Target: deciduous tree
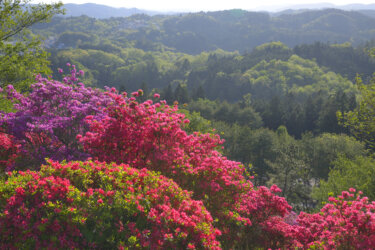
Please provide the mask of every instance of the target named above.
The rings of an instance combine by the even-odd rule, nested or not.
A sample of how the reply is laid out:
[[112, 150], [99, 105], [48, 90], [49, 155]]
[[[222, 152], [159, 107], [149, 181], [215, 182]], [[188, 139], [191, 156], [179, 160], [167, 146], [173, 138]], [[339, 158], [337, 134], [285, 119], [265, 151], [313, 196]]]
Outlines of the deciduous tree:
[[31, 5], [29, 0], [0, 0], [0, 87], [4, 87], [5, 85], [18, 83], [18, 88], [25, 88], [31, 79], [32, 80], [35, 73], [50, 74], [48, 55], [42, 46], [40, 38], [31, 34], [27, 29], [32, 25], [36, 23], [49, 20], [55, 14], [64, 12], [61, 8], [62, 3], [48, 4], [43, 4]]

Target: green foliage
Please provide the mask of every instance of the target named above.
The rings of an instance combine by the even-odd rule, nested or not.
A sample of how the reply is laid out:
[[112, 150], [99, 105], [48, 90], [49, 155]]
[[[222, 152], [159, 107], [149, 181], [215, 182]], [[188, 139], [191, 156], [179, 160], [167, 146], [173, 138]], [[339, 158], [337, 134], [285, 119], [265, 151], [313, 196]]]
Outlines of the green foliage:
[[339, 44], [327, 44], [319, 42], [316, 42], [312, 44], [304, 44], [296, 46], [293, 50], [293, 52], [301, 57], [312, 60], [316, 60], [319, 65], [327, 67], [334, 72], [346, 77], [351, 80], [355, 80], [356, 74], [359, 74], [367, 80], [372, 76], [375, 65], [374, 59], [370, 57], [368, 52], [363, 47], [359, 47], [355, 48], [349, 43]]
[[355, 139], [344, 134], [336, 134], [324, 133], [315, 137], [312, 133], [304, 134], [299, 141], [289, 135], [285, 126], [280, 126], [275, 132], [271, 130], [263, 128], [257, 129], [252, 129], [245, 125], [231, 124], [221, 121], [219, 122], [215, 121], [211, 124], [225, 140], [224, 147], [224, 153], [228, 158], [242, 162], [246, 166], [252, 165], [250, 170], [255, 177], [253, 181], [258, 185], [269, 185], [276, 184], [282, 188], [284, 196], [292, 203], [296, 210], [310, 210], [316, 205], [311, 195], [311, 189], [318, 184], [320, 180], [327, 180], [329, 172], [334, 166], [334, 162], [342, 155], [352, 160], [359, 156], [366, 156], [367, 154], [364, 144], [357, 141]]
[[302, 137], [303, 146], [305, 151], [307, 155], [308, 162], [315, 178], [320, 179], [327, 179], [330, 169], [334, 166], [334, 162], [340, 155], [348, 158], [349, 159], [353, 159], [358, 156], [365, 156], [367, 152], [365, 148], [364, 144], [357, 141], [353, 138], [343, 134], [339, 135], [325, 133], [318, 136], [314, 137], [310, 134], [307, 134]]
[[288, 133], [285, 127], [279, 127], [277, 131], [278, 137], [278, 145], [275, 151], [276, 156], [274, 161], [265, 160], [270, 168], [268, 185], [275, 184], [281, 188], [282, 194], [294, 208], [296, 210], [308, 210], [312, 205], [310, 197], [311, 187], [310, 183], [311, 175], [311, 169], [309, 165], [306, 161], [305, 153], [301, 147], [301, 143], [295, 140]]
[[357, 138], [365, 143], [371, 150], [375, 150], [375, 81], [369, 85], [364, 85], [359, 77], [357, 77], [357, 85], [360, 91], [361, 95], [359, 106], [355, 110], [343, 113], [338, 111], [337, 115], [340, 121], [345, 127], [349, 128], [350, 132]]
[[47, 75], [51, 73], [49, 66], [48, 54], [40, 45], [40, 40], [36, 37], [32, 37], [30, 38], [26, 38], [22, 41], [16, 42], [12, 44], [8, 43], [0, 42], [0, 86], [4, 87], [10, 83], [20, 90], [28, 90], [28, 87], [34, 79], [34, 74], [42, 74]]
[[2, 0], [0, 6], [0, 23], [1, 27], [0, 32], [0, 41], [3, 42], [7, 41], [9, 39], [35, 23], [43, 21], [48, 21], [54, 14], [63, 12], [60, 9], [63, 3], [53, 4], [49, 4], [27, 5], [31, 0]]
[[94, 37], [82, 32], [70, 32], [68, 31], [61, 34], [56, 42], [58, 46], [72, 47], [75, 48], [81, 44], [86, 42], [90, 42], [94, 41]]
[[[170, 91], [168, 85], [180, 97], [166, 94], [168, 104], [178, 100], [183, 103], [188, 99], [208, 98], [212, 100], [218, 99], [233, 102], [239, 101], [244, 94], [251, 93], [253, 104], [258, 99], [269, 101], [277, 94], [280, 98], [292, 93], [298, 102], [302, 102], [312, 95], [323, 95], [327, 98], [341, 91], [349, 97], [355, 90], [350, 82], [337, 73], [350, 77], [358, 72], [368, 75], [373, 67], [368, 55], [360, 48], [355, 48], [347, 43], [343, 45], [328, 45], [324, 41], [351, 42], [358, 37], [358, 33], [352, 39], [353, 33], [343, 32], [337, 25], [337, 18], [350, 21], [350, 25], [364, 31], [360, 35], [366, 34], [372, 23], [369, 19], [356, 13], [334, 10], [321, 11], [271, 16], [267, 14], [242, 11], [229, 11], [205, 13], [196, 13], [179, 16], [158, 16], [136, 15], [131, 17], [100, 20], [87, 17], [54, 18], [51, 24], [34, 26], [36, 32], [50, 37], [48, 46], [60, 49], [54, 56], [53, 63], [54, 72], [63, 66], [59, 62], [70, 61], [83, 66], [92, 80], [93, 84], [102, 87], [109, 84], [126, 91], [137, 91], [145, 82], [151, 90], [156, 88]], [[274, 129], [284, 124], [292, 135], [300, 136], [306, 129], [301, 129], [304, 114], [299, 104], [288, 114], [283, 114], [288, 122], [277, 122], [269, 127]], [[316, 127], [312, 129], [321, 132], [319, 127], [324, 127], [326, 132], [340, 132], [335, 119], [330, 119], [332, 113], [336, 112], [334, 105], [330, 105], [328, 110], [321, 121], [305, 122]], [[312, 45], [302, 45], [292, 49], [287, 46], [310, 42], [317, 39], [323, 42]], [[315, 26], [322, 20], [327, 21], [330, 28]], [[224, 50], [247, 52], [241, 54]], [[182, 87], [186, 83], [187, 93]], [[269, 41], [278, 41], [265, 44]], [[195, 53], [190, 55], [183, 53]]]
[[326, 181], [322, 180], [319, 187], [314, 188], [312, 196], [320, 202], [327, 200], [329, 196], [340, 194], [343, 190], [347, 190], [351, 187], [355, 188], [362, 191], [370, 200], [375, 200], [375, 163], [374, 159], [369, 157], [363, 156], [358, 156], [353, 159], [348, 158], [343, 155], [333, 162], [333, 169], [329, 173], [328, 180]]
[[219, 48], [228, 51], [249, 51], [257, 46], [270, 41], [280, 41], [290, 47], [304, 43], [308, 44], [314, 41], [343, 43], [348, 42], [357, 45], [373, 38], [374, 20], [357, 12], [329, 9], [325, 10], [303, 11], [297, 13], [284, 13], [272, 15], [268, 13], [251, 12], [239, 10], [235, 11], [231, 10], [203, 13], [191, 13], [183, 15], [157, 15], [153, 16], [141, 15], [134, 15], [130, 17], [101, 19], [90, 18], [86, 16], [74, 17], [67, 19], [59, 19], [51, 25], [37, 27], [41, 33], [53, 32], [59, 34], [69, 31], [78, 32], [85, 30], [98, 35], [103, 34], [119, 44], [124, 43], [127, 47], [131, 44], [136, 47], [147, 51], [152, 50], [167, 49], [192, 54], [197, 54]]
[[202, 117], [199, 112], [189, 112], [188, 110], [179, 108], [179, 112], [185, 114], [186, 120], [187, 118], [190, 122], [186, 125], [185, 124], [184, 130], [188, 132], [190, 134], [194, 132], [207, 133], [213, 133], [214, 131], [213, 129], [210, 121]]
[[217, 130], [221, 137], [225, 139], [224, 148], [224, 153], [228, 158], [242, 162], [246, 167], [251, 165], [251, 169], [247, 169], [256, 176], [253, 181], [258, 185], [265, 185], [268, 179], [267, 173], [270, 173], [270, 167], [267, 161], [274, 161], [276, 157], [276, 150], [278, 142], [277, 134], [269, 129], [263, 128], [252, 130], [249, 126], [243, 125], [241, 126], [237, 124], [230, 124], [220, 121], [218, 122], [213, 122], [213, 127]]
[[[367, 153], [364, 144], [357, 141], [353, 138], [343, 134], [336, 134], [324, 133], [315, 137], [310, 133], [303, 135], [301, 140], [296, 140], [288, 134], [286, 128], [282, 126], [277, 129], [277, 143], [274, 148], [275, 155], [274, 160], [265, 160], [269, 166], [268, 177], [269, 175], [268, 185], [276, 184], [283, 190], [283, 194], [296, 210], [311, 210], [315, 205], [311, 192], [313, 187], [319, 185], [320, 179], [322, 183], [330, 177], [332, 170], [340, 157], [344, 157], [349, 160], [353, 160], [359, 157], [365, 157]], [[344, 186], [342, 190], [337, 190], [338, 194], [352, 186], [348, 182], [348, 186]]]
[[310, 132], [314, 134], [320, 134], [325, 132], [336, 133], [343, 133], [348, 131], [338, 124], [336, 113], [339, 110], [345, 112], [353, 109], [356, 105], [356, 93], [346, 93], [340, 90], [329, 95], [326, 93], [320, 91], [311, 95], [304, 99], [300, 99], [299, 95], [290, 93], [285, 96], [274, 96], [270, 101], [264, 100], [255, 100], [252, 102], [254, 108], [261, 116], [265, 126], [274, 130], [283, 125], [287, 127], [289, 133], [299, 139], [303, 133]]
[[21, 89], [25, 89], [33, 78], [34, 74], [46, 74], [50, 73], [48, 66], [48, 55], [43, 49], [39, 38], [27, 32], [27, 28], [38, 22], [47, 21], [56, 13], [62, 13], [61, 9], [62, 3], [52, 4], [47, 4], [27, 5], [31, 0], [5, 0], [0, 2], [0, 86], [5, 86], [10, 83]]
[[209, 120], [222, 121], [230, 124], [237, 123], [240, 125], [245, 125], [251, 128], [259, 128], [262, 124], [262, 120], [258, 113], [250, 106], [242, 102], [234, 104], [229, 103], [225, 101], [211, 101], [207, 99], [198, 99], [198, 100], [190, 102], [187, 108], [188, 110], [200, 112], [203, 117]]
[[252, 90], [252, 94], [260, 98], [265, 98], [269, 99], [273, 96], [278, 95], [278, 96], [283, 95], [289, 92], [304, 95], [309, 95], [321, 91], [331, 93], [340, 89], [347, 91], [354, 91], [351, 82], [332, 72], [326, 72], [315, 63], [315, 62], [301, 58], [296, 55], [292, 55], [287, 61], [278, 60], [274, 59], [269, 61], [264, 60], [260, 62], [253, 67], [247, 70], [242, 76], [243, 84], [249, 85]]

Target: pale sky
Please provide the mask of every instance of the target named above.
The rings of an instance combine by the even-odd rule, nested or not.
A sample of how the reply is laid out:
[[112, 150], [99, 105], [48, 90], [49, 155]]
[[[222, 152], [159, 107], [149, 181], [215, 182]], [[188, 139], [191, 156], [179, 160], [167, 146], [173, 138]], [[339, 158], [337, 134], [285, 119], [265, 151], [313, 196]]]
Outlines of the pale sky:
[[[268, 7], [272, 7], [272, 9], [284, 7], [288, 5], [314, 4], [319, 3], [331, 3], [337, 5], [343, 5], [355, 3], [369, 4], [375, 2], [374, 0], [330, 0], [326, 1], [322, 0], [309, 0], [305, 1], [297, 0], [263, 0], [259, 1], [243, 0], [62, 0], [63, 3], [75, 3], [80, 4], [89, 2], [94, 3], [117, 7], [135, 8], [147, 10], [168, 11], [208, 11], [232, 9], [237, 8], [247, 10], [254, 10], [265, 9]], [[39, 2], [49, 3], [59, 1], [57, 0], [33, 0], [34, 3]]]

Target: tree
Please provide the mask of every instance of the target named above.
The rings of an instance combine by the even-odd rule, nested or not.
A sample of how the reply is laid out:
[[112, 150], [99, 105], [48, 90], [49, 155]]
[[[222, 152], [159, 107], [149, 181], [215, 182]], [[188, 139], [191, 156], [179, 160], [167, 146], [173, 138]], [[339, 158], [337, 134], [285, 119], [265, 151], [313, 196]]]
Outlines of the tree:
[[348, 158], [343, 155], [333, 162], [334, 168], [329, 172], [329, 176], [327, 181], [321, 180], [320, 186], [313, 189], [312, 197], [316, 199], [321, 202], [328, 200], [329, 194], [334, 195], [339, 195], [343, 191], [347, 190], [352, 187], [362, 191], [370, 200], [374, 200], [375, 196], [375, 180], [373, 177], [375, 174], [375, 160], [370, 157], [362, 156], [358, 156], [353, 159]]
[[374, 79], [370, 85], [364, 85], [360, 77], [356, 78], [358, 88], [361, 94], [361, 99], [359, 104], [357, 108], [353, 111], [343, 113], [339, 111], [337, 114], [339, 122], [350, 130], [351, 133], [357, 138], [365, 143], [368, 148], [375, 151], [375, 84]]
[[179, 83], [174, 92], [174, 96], [177, 101], [181, 103], [188, 103], [189, 101], [189, 95], [186, 84], [182, 83]]
[[164, 99], [168, 102], [166, 103], [172, 104], [174, 100], [172, 86], [170, 83], [166, 88], [164, 88], [162, 92], [163, 99]]
[[312, 206], [310, 197], [311, 187], [310, 183], [311, 175], [311, 170], [305, 159], [303, 149], [293, 137], [289, 135], [285, 126], [280, 126], [276, 132], [278, 136], [278, 144], [276, 151], [276, 157], [274, 161], [265, 160], [271, 170], [268, 174], [270, 178], [269, 183], [278, 185], [282, 190], [281, 195], [285, 197], [290, 203], [294, 205], [294, 209], [299, 210], [305, 210]]
[[29, 5], [30, 0], [0, 0], [0, 87], [5, 86], [11, 83], [19, 88], [27, 86], [27, 82], [32, 79], [34, 75], [39, 73], [46, 74], [50, 74], [48, 55], [42, 47], [40, 38], [31, 34], [27, 28], [36, 23], [49, 20], [54, 14], [63, 13], [61, 7], [63, 3]]
[[327, 179], [331, 168], [334, 166], [333, 163], [340, 156], [344, 156], [351, 160], [358, 156], [362, 156], [366, 155], [365, 146], [354, 138], [343, 134], [339, 135], [327, 133], [324, 133], [320, 135], [315, 137], [311, 134], [306, 134], [302, 136], [302, 144], [307, 157], [308, 162], [312, 171], [313, 178], [317, 180], [322, 179]]

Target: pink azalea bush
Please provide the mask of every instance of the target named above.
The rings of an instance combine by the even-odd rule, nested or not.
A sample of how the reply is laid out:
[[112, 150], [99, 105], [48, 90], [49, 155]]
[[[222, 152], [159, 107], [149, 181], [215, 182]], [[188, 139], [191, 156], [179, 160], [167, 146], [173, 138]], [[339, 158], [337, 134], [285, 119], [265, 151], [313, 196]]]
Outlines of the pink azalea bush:
[[[101, 161], [121, 163], [126, 163], [138, 168], [146, 168], [159, 172], [177, 182], [182, 188], [193, 192], [193, 198], [202, 201], [216, 221], [215, 225], [222, 231], [221, 240], [229, 247], [240, 246], [244, 243], [248, 244], [249, 237], [254, 234], [263, 235], [269, 226], [266, 222], [274, 217], [284, 217], [291, 209], [284, 198], [275, 195], [276, 188], [270, 190], [265, 187], [254, 188], [252, 183], [245, 178], [245, 168], [240, 163], [228, 160], [216, 150], [223, 142], [218, 135], [195, 133], [189, 135], [183, 129], [184, 125], [190, 122], [184, 118], [184, 114], [177, 113], [178, 106], [169, 106], [163, 101], [154, 104], [151, 100], [141, 103], [136, 102], [136, 98], [141, 92], [133, 92], [131, 98], [127, 98], [126, 93], [120, 94], [113, 92], [107, 94], [115, 101], [104, 110], [108, 116], [100, 121], [91, 116], [87, 117], [87, 122], [90, 126], [90, 131], [77, 137], [89, 154]], [[276, 247], [288, 239], [269, 241], [256, 238], [252, 243], [254, 247], [265, 244], [270, 247]], [[264, 213], [257, 212], [260, 208]]]
[[258, 187], [252, 191], [243, 194], [240, 201], [240, 205], [238, 209], [239, 213], [247, 218], [249, 218], [252, 223], [252, 227], [246, 229], [246, 231], [242, 231], [242, 246], [246, 248], [265, 247], [272, 247], [273, 249], [286, 247], [290, 248], [296, 244], [299, 244], [291, 233], [292, 227], [287, 221], [288, 217], [291, 213], [292, 208], [283, 197], [275, 195], [281, 191], [275, 184], [269, 189], [263, 186]]
[[120, 165], [89, 161], [83, 162], [58, 163], [50, 161], [47, 165], [42, 166], [39, 172], [28, 171], [10, 175], [6, 180], [0, 182], [0, 249], [8, 249], [71, 248], [88, 248], [109, 249], [140, 248], [163, 249], [182, 249], [191, 248], [220, 249], [220, 243], [215, 239], [220, 232], [212, 226], [212, 217], [200, 201], [191, 200], [190, 193], [179, 188], [176, 183], [171, 180], [144, 169], [140, 170], [132, 168], [127, 165]]
[[295, 236], [302, 244], [306, 248], [335, 249], [373, 249], [375, 245], [375, 202], [370, 202], [367, 197], [361, 197], [361, 192], [356, 193], [355, 189], [352, 188], [348, 191], [343, 191], [341, 196], [335, 197], [330, 197], [328, 203], [323, 207], [319, 213], [313, 214], [309, 214], [302, 212], [298, 217], [297, 221], [298, 225], [296, 228]]

